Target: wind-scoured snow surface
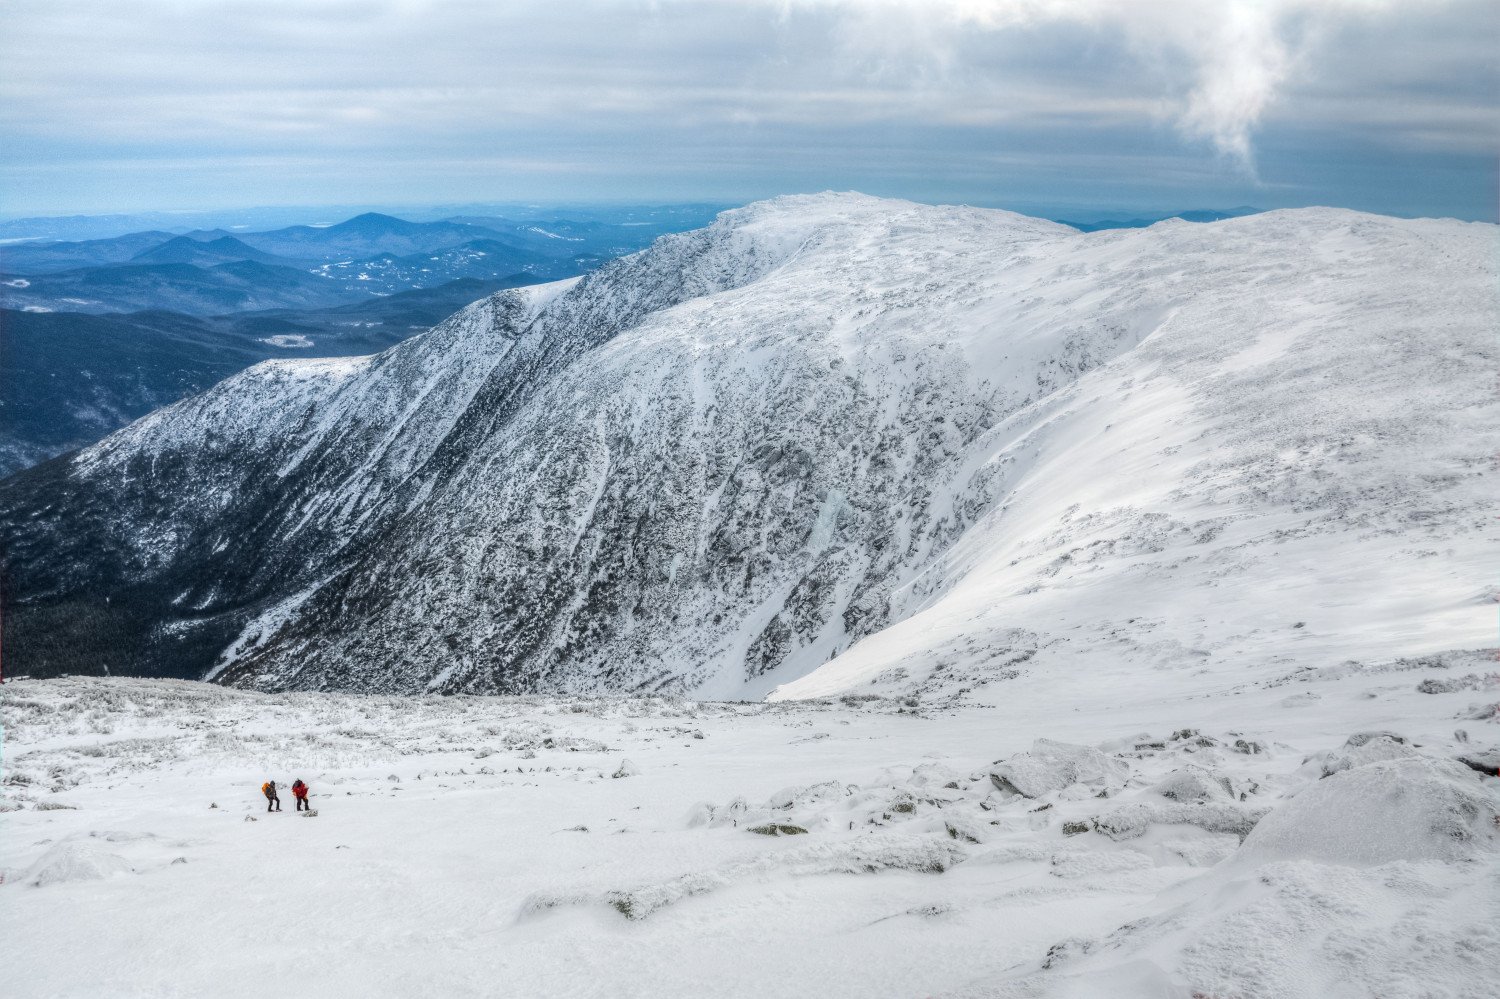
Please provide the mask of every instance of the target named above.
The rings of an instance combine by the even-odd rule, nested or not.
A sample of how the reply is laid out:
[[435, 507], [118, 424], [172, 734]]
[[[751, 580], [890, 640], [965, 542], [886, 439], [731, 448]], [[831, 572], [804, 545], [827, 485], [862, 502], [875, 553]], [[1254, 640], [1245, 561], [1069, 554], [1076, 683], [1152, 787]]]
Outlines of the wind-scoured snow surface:
[[374, 359], [267, 363], [131, 426], [84, 453], [0, 483], [0, 536], [9, 551], [13, 659], [55, 673], [57, 649], [96, 648], [118, 671], [199, 677], [268, 691], [640, 693], [795, 698], [852, 692], [999, 704], [1028, 676], [1086, 687], [1112, 675], [1172, 688], [1205, 671], [1225, 686], [1308, 668], [1369, 665], [1486, 644], [1493, 629], [1497, 543], [1496, 227], [1315, 209], [1089, 234], [1008, 213], [825, 194], [756, 203], [572, 282], [498, 294]]
[[[1201, 675], [1175, 694], [1104, 680], [1078, 698], [1064, 684], [1016, 683], [1010, 708], [916, 707], [877, 697], [748, 704], [670, 698], [399, 696], [249, 692], [183, 681], [87, 678], [11, 682], [0, 688], [6, 757], [0, 819], [0, 929], [6, 997], [178, 996], [527, 997], [1234, 997], [1238, 999], [1463, 999], [1500, 994], [1500, 679], [1492, 655], [1453, 654], [1378, 670], [1312, 673], [1226, 692]], [[298, 817], [288, 787], [298, 777], [311, 784], [314, 815]], [[268, 815], [258, 788], [269, 777], [281, 784], [284, 812]]]

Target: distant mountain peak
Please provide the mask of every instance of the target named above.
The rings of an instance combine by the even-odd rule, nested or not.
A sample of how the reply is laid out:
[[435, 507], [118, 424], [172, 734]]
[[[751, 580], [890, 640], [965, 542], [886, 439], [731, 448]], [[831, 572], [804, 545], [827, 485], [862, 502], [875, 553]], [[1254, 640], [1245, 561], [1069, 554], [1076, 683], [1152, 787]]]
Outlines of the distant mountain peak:
[[202, 244], [205, 246], [227, 251], [248, 251], [252, 253], [258, 252], [233, 235], [226, 235]]
[[423, 225], [378, 212], [366, 212], [330, 227], [324, 230], [372, 232], [405, 231]]
[[238, 261], [255, 261], [261, 263], [287, 263], [288, 261], [257, 249], [228, 234], [209, 240], [203, 240], [188, 234], [174, 237], [134, 255], [129, 262], [143, 264], [192, 264], [202, 266], [211, 266]]

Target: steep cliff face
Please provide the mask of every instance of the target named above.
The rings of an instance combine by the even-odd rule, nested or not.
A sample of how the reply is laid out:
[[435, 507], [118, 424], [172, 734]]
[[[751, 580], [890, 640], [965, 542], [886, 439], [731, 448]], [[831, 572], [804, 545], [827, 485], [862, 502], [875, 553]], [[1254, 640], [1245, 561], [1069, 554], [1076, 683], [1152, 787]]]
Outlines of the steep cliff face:
[[[758, 203], [577, 280], [498, 294], [382, 355], [349, 361], [267, 363], [138, 422], [91, 449], [0, 483], [0, 527], [8, 558], [12, 661], [40, 673], [81, 667], [90, 656], [115, 668], [272, 688], [392, 691], [654, 690], [754, 697], [822, 667], [806, 689], [833, 693], [883, 677], [921, 685], [948, 644], [965, 648], [960, 675], [1000, 675], [1081, 623], [1090, 636], [1114, 619], [1063, 597], [1041, 615], [1015, 595], [1114, 579], [1139, 597], [1140, 552], [1181, 551], [1177, 562], [1154, 559], [1158, 602], [1204, 587], [1203, 564], [1220, 560], [1215, 587], [1256, 586], [1266, 556], [1289, 538], [1315, 535], [1340, 560], [1377, 533], [1386, 559], [1464, 524], [1487, 540], [1480, 460], [1499, 420], [1455, 394], [1479, 390], [1475, 367], [1492, 361], [1491, 226], [1399, 221], [1324, 209], [1091, 235], [1011, 214], [827, 194]], [[961, 597], [969, 603], [933, 630], [920, 623]]]

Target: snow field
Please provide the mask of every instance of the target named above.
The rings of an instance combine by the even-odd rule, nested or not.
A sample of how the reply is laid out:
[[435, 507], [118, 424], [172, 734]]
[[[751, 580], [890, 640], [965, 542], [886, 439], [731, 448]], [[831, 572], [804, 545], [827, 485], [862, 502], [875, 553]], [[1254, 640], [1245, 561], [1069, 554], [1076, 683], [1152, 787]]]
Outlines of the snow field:
[[[1197, 689], [1148, 701], [1104, 686], [1060, 710], [1039, 682], [1013, 684], [1008, 706], [943, 710], [882, 698], [761, 705], [658, 699], [261, 695], [173, 681], [70, 679], [8, 683], [0, 692], [5, 731], [5, 811], [0, 813], [0, 926], [9, 996], [261, 995], [283, 987], [326, 996], [531, 996], [950, 995], [1479, 996], [1497, 991], [1500, 782], [1453, 761], [1500, 757], [1489, 690], [1422, 692], [1469, 663], [1460, 658], [1394, 672], [1336, 672], [1295, 683], [1316, 699], [1288, 703], [1288, 685]], [[310, 782], [317, 815], [266, 814], [258, 786], [266, 777]], [[57, 940], [87, 941], [57, 961]]]

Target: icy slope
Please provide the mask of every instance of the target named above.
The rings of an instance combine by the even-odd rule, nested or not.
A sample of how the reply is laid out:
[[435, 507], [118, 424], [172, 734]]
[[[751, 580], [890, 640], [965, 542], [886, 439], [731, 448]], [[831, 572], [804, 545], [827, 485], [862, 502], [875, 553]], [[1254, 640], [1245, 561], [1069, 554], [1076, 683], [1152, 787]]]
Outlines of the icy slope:
[[[1494, 268], [1479, 255], [1495, 243], [1494, 229], [1374, 219], [1327, 212], [1281, 213], [1227, 225], [1257, 231], [1256, 239], [1286, 255], [1272, 270], [1296, 274], [1295, 290], [1278, 291], [1271, 275], [1185, 306], [1136, 350], [1003, 423], [972, 449], [973, 483], [998, 483], [999, 500], [960, 540], [895, 595], [898, 624], [775, 694], [779, 697], [821, 696], [852, 689], [915, 692], [984, 684], [996, 673], [973, 667], [987, 655], [1027, 654], [1027, 670], [1059, 670], [1089, 684], [1102, 669], [1126, 675], [1218, 668], [1236, 682], [1250, 665], [1292, 669], [1385, 661], [1492, 643], [1495, 591], [1491, 568], [1500, 554], [1495, 453], [1500, 444], [1500, 405], [1492, 386], [1497, 359]], [[1203, 231], [1181, 225], [1174, 237], [1195, 240]]]
[[[392, 691], [665, 690], [712, 696], [811, 696], [857, 689], [922, 696], [976, 695], [992, 681], [1082, 658], [1079, 683], [1105, 669], [1266, 668], [1266, 679], [1301, 665], [1418, 654], [1482, 644], [1485, 553], [1496, 550], [1491, 467], [1500, 422], [1487, 380], [1494, 367], [1494, 227], [1312, 210], [1090, 235], [1005, 213], [823, 194], [755, 204], [572, 283], [501, 294], [379, 357], [337, 367], [264, 366], [137, 424], [82, 455], [0, 484], [0, 530], [11, 552], [18, 643], [39, 673], [96, 648], [120, 669], [198, 675], [267, 688]], [[55, 651], [41, 636], [64, 632], [73, 653]]]

